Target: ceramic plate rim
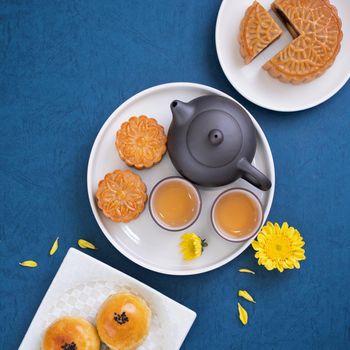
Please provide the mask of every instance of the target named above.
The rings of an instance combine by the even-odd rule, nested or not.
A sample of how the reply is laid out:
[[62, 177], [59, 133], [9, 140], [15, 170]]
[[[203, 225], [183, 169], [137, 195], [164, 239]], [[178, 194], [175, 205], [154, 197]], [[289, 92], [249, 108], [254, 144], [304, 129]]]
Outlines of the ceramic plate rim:
[[264, 146], [268, 151], [265, 155], [271, 171], [271, 181], [272, 185], [269, 191], [270, 195], [266, 207], [264, 215], [264, 223], [271, 209], [274, 196], [275, 186], [275, 170], [274, 163], [270, 147], [266, 137], [263, 131], [258, 123], [248, 110], [237, 101], [225, 93], [219, 90], [202, 84], [185, 82], [175, 82], [157, 85], [139, 92], [127, 99], [114, 110], [101, 127], [95, 139], [90, 153], [87, 170], [87, 187], [90, 205], [95, 219], [103, 233], [112, 245], [122, 254], [130, 260], [146, 269], [160, 273], [171, 275], [193, 275], [211, 271], [224, 265], [236, 258], [245, 250], [249, 247], [255, 236], [248, 240], [236, 251], [224, 259], [214, 264], [204, 267], [187, 270], [180, 270], [164, 269], [149, 265], [131, 254], [122, 247], [111, 235], [100, 219], [97, 209], [92, 191], [92, 167], [97, 148], [105, 131], [114, 118], [118, 117], [118, 113], [136, 100], [150, 94], [169, 88], [191, 88], [204, 90], [209, 93], [216, 94], [227, 97], [239, 104], [250, 116]]
[[223, 0], [220, 6], [217, 17], [216, 21], [215, 32], [215, 43], [217, 56], [221, 67], [226, 77], [232, 86], [245, 98], [251, 102], [257, 105], [266, 109], [281, 112], [296, 112], [309, 109], [313, 107], [317, 106], [325, 102], [336, 94], [346, 83], [350, 77], [350, 68], [344, 76], [343, 80], [339, 82], [337, 86], [322, 97], [318, 99], [318, 100], [300, 107], [292, 108], [277, 108], [270, 104], [265, 104], [259, 101], [257, 102], [246, 93], [242, 91], [239, 86], [229, 74], [227, 74], [227, 67], [224, 63], [224, 60], [218, 48], [219, 29], [222, 19], [224, 15], [224, 8], [230, 0]]

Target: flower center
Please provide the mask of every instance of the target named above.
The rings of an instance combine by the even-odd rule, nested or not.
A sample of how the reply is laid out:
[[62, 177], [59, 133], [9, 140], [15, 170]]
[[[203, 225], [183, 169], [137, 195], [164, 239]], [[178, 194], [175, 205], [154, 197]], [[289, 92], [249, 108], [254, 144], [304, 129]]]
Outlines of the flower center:
[[289, 239], [285, 236], [277, 235], [279, 236], [275, 236], [273, 240], [268, 240], [266, 243], [266, 252], [270, 259], [275, 260], [279, 260], [277, 259], [283, 260], [290, 256], [292, 252], [291, 251], [291, 244]]
[[146, 142], [145, 138], [143, 137], [138, 137], [136, 140], [136, 142], [137, 146], [141, 147], [145, 146]]
[[122, 190], [122, 191], [119, 192], [119, 197], [118, 195], [119, 199], [120, 200], [124, 200], [126, 197], [126, 192]]

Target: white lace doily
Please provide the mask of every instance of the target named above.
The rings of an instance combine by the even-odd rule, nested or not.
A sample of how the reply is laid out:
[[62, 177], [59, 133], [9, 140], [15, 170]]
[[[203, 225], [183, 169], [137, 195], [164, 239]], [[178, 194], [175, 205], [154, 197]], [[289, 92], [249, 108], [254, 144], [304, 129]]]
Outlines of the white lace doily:
[[[110, 295], [118, 292], [127, 291], [137, 295], [139, 294], [131, 290], [127, 285], [121, 286], [109, 281], [92, 281], [78, 285], [71, 289], [67, 290], [49, 310], [47, 316], [45, 324], [45, 328], [58, 318], [65, 316], [72, 316], [83, 317], [95, 325], [95, 318], [99, 308], [102, 304]], [[156, 309], [163, 306], [154, 307], [151, 300], [147, 300], [144, 296], [139, 295], [146, 301], [152, 311], [152, 317], [150, 327], [149, 334], [143, 343], [139, 346], [138, 350], [159, 350], [164, 349], [161, 344], [164, 344], [163, 338], [165, 334], [165, 331], [160, 321]]]

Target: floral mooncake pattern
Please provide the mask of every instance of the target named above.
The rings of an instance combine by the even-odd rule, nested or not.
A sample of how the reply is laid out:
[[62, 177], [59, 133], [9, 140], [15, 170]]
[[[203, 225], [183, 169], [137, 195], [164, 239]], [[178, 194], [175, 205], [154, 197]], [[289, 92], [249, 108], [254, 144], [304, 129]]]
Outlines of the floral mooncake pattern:
[[321, 75], [333, 64], [340, 49], [343, 34], [341, 29], [342, 25], [341, 21], [337, 13], [337, 9], [327, 0], [296, 0], [292, 1], [288, 0], [275, 0], [272, 5], [272, 8], [285, 23], [287, 28], [295, 39], [268, 61], [264, 64], [263, 68], [269, 72], [271, 76], [277, 78], [283, 82], [298, 84], [310, 81]]
[[116, 170], [105, 175], [104, 179], [99, 182], [96, 194], [98, 201], [98, 206], [103, 212], [105, 216], [116, 222], [128, 222], [138, 217], [144, 209], [147, 198], [146, 190], [146, 186], [138, 175], [129, 170]]
[[123, 123], [116, 136], [116, 147], [122, 160], [124, 160], [128, 166], [133, 166], [138, 169], [148, 168], [159, 162], [166, 151], [166, 136], [163, 127], [154, 119], [143, 115], [139, 117], [132, 116], [128, 121]]
[[250, 63], [256, 56], [281, 36], [282, 31], [266, 9], [255, 0], [252, 5], [247, 9], [244, 17], [240, 25], [240, 35], [239, 33], [240, 50], [241, 54], [244, 59], [246, 64]]

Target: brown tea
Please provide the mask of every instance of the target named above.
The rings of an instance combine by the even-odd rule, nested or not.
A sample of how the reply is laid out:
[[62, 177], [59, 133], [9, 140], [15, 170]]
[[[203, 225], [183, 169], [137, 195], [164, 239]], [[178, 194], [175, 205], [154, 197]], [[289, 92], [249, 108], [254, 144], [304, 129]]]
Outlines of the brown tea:
[[199, 206], [199, 197], [195, 189], [191, 185], [187, 184], [185, 180], [175, 178], [167, 180], [160, 184], [155, 189], [152, 197], [152, 210], [157, 220], [169, 227], [174, 229], [186, 226], [192, 222], [198, 214]]
[[235, 238], [240, 239], [253, 234], [256, 232], [261, 224], [262, 218], [262, 209], [259, 201], [252, 193], [242, 190], [232, 190], [225, 193], [218, 199], [214, 207], [213, 216], [214, 224], [222, 234]]

